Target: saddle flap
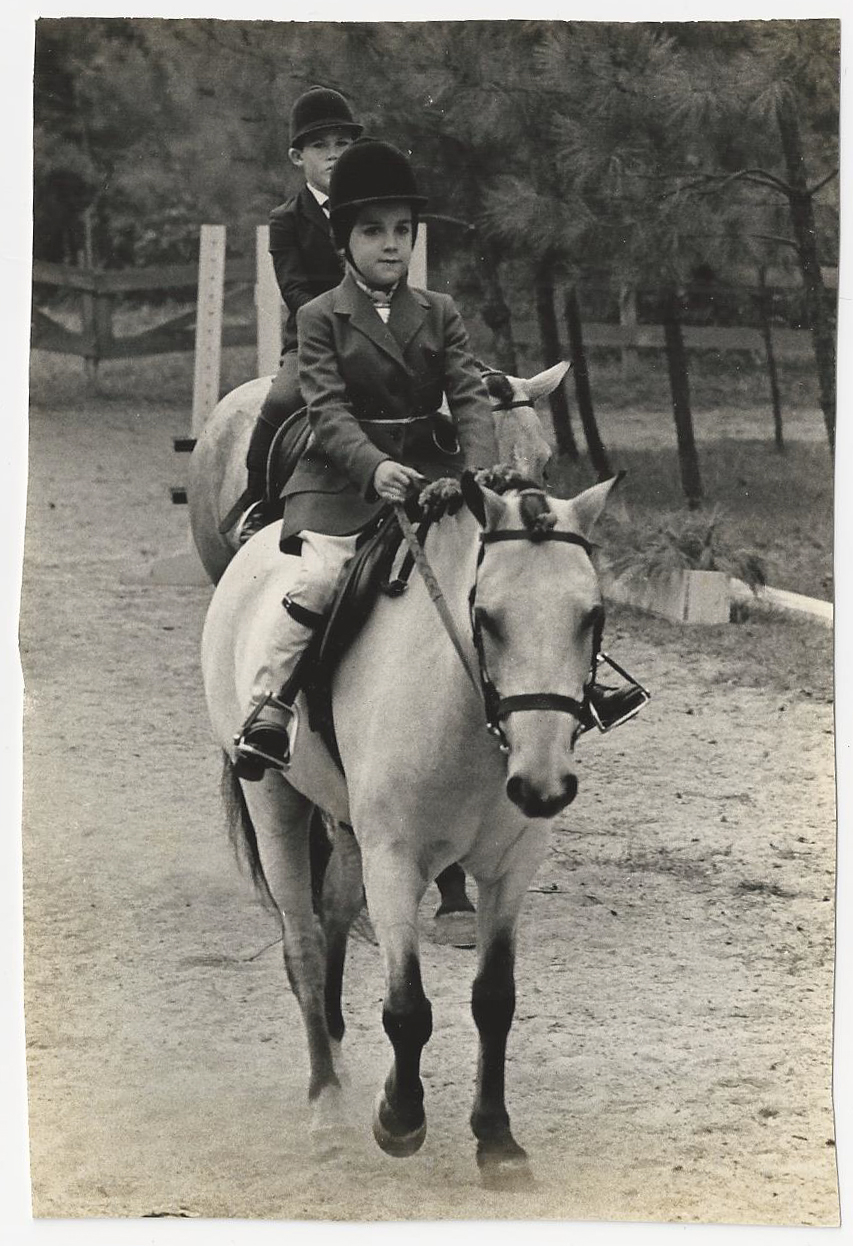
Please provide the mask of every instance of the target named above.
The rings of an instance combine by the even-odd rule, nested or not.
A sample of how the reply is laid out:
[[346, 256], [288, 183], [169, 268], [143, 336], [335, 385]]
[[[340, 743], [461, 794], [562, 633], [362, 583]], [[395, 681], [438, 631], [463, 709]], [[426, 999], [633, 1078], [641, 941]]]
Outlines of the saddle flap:
[[332, 710], [332, 680], [338, 663], [365, 623], [383, 587], [387, 584], [402, 535], [394, 510], [383, 509], [353, 557], [343, 569], [326, 622], [311, 647], [311, 656], [303, 685], [308, 705], [310, 727], [321, 735], [335, 760], [340, 764], [334, 733]]
[[270, 502], [277, 502], [281, 497], [282, 491], [293, 473], [310, 439], [311, 431], [307, 408], [303, 407], [288, 417], [276, 432], [270, 447], [267, 462], [267, 497]]

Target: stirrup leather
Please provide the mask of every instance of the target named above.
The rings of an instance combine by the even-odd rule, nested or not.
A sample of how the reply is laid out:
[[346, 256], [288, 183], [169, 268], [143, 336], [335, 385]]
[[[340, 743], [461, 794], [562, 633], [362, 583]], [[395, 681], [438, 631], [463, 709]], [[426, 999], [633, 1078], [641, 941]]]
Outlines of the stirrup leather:
[[[250, 759], [281, 771], [287, 770], [291, 762], [298, 732], [299, 714], [295, 706], [287, 704], [271, 692], [256, 706], [234, 738], [235, 752], [239, 758]], [[264, 720], [263, 713], [268, 706], [276, 712], [288, 715], [285, 723], [272, 719]], [[272, 743], [280, 743], [282, 747], [280, 752], [271, 749]]]

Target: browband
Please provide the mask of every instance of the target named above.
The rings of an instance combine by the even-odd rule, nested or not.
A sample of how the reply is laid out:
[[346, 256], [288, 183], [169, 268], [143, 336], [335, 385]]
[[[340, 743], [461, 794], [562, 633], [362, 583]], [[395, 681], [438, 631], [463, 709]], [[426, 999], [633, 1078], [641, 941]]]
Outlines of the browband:
[[484, 545], [503, 541], [524, 539], [537, 543], [541, 541], [559, 541], [580, 546], [590, 557], [592, 552], [592, 544], [585, 538], [575, 533], [547, 529], [543, 531], [533, 531], [526, 529], [501, 529], [480, 534], [481, 541]]

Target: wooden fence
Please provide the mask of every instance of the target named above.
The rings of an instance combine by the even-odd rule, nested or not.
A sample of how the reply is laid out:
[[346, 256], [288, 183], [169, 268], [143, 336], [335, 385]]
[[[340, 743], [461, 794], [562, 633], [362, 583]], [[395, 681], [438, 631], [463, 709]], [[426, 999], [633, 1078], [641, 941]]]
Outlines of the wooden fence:
[[[79, 293], [82, 327], [78, 332], [68, 328], [33, 300], [31, 346], [36, 349], [79, 356], [96, 366], [99, 361], [195, 350], [196, 307], [141, 332], [116, 336], [112, 316], [121, 297], [170, 292], [195, 299], [200, 268], [197, 263], [115, 271], [68, 267], [36, 260], [33, 266], [33, 282], [35, 287]], [[665, 347], [663, 326], [656, 324], [583, 322], [585, 347], [661, 351]], [[690, 326], [683, 326], [685, 347], [692, 351], [713, 352], [750, 351], [763, 358], [766, 353], [766, 331], [756, 327]], [[225, 268], [224, 310], [245, 299], [246, 293], [255, 289], [258, 271], [255, 259], [228, 259]], [[800, 360], [812, 357], [811, 335], [808, 331], [772, 326], [774, 352], [779, 359]], [[222, 347], [254, 345], [258, 340], [257, 320], [222, 324]]]
[[[67, 267], [35, 260], [33, 267], [34, 286], [79, 292], [82, 323], [81, 331], [70, 330], [33, 301], [31, 344], [33, 348], [79, 356], [94, 363], [104, 360], [195, 350], [196, 307], [138, 333], [115, 336], [112, 315], [120, 298], [150, 292], [183, 294], [195, 304], [199, 271], [198, 263], [116, 271]], [[255, 289], [256, 273], [254, 260], [240, 259], [226, 262], [224, 304], [226, 309]], [[254, 345], [257, 337], [256, 324], [252, 322], [222, 325], [222, 346]]]

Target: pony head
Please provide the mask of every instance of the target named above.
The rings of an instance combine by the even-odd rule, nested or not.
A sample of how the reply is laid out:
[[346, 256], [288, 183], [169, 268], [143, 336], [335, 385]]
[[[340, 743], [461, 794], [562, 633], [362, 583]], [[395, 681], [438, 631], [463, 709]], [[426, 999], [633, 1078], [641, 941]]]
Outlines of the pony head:
[[510, 376], [501, 372], [489, 370], [484, 371], [484, 380], [493, 402], [493, 411], [500, 461], [511, 465], [523, 475], [541, 484], [545, 481], [547, 466], [552, 456], [552, 450], [534, 406], [538, 400], [552, 393], [563, 380], [570, 366], [569, 362], [563, 361], [527, 379]]
[[480, 560], [471, 602], [474, 631], [489, 714], [497, 719], [507, 750], [506, 794], [528, 817], [551, 817], [574, 800], [578, 787], [573, 750], [581, 728], [603, 628], [604, 612], [598, 579], [589, 555], [589, 537], [619, 477], [594, 486], [571, 500], [555, 499], [536, 487], [498, 494], [466, 474], [462, 482], [463, 500], [480, 525]]

